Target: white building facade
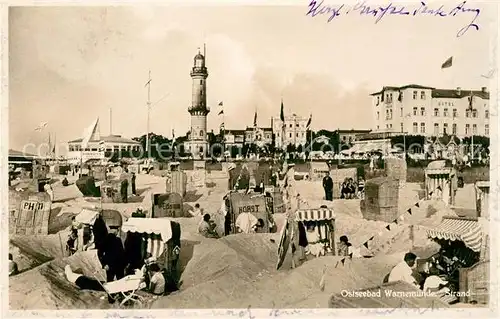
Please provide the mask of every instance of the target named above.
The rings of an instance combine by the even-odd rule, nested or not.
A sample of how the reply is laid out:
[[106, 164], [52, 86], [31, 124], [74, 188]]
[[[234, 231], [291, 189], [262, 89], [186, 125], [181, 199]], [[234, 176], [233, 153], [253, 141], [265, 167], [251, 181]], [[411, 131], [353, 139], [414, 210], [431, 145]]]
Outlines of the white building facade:
[[307, 142], [307, 128], [306, 126], [309, 119], [308, 117], [303, 117], [293, 114], [290, 116], [285, 116], [284, 121], [284, 128], [283, 125], [283, 121], [281, 121], [280, 117], [273, 117], [271, 121], [272, 132], [275, 136], [275, 147], [282, 149], [286, 148], [290, 144], [294, 145], [297, 147], [300, 145], [304, 146]]
[[384, 87], [381, 91], [371, 94], [373, 101], [374, 131], [402, 132], [411, 135], [437, 136], [448, 135], [454, 135], [460, 138], [474, 135], [489, 136], [489, 93], [486, 87], [476, 90], [458, 88], [454, 89], [440, 89], [418, 85], [407, 85], [400, 87]]

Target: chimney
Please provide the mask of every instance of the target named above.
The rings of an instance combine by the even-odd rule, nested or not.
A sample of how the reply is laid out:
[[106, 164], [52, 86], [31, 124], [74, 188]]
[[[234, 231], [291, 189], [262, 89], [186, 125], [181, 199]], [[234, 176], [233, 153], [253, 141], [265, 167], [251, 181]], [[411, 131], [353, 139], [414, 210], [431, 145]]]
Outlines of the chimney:
[[481, 92], [486, 93], [488, 92], [487, 87], [482, 87], [481, 90]]
[[457, 87], [456, 92], [458, 95], [461, 95], [461, 87]]

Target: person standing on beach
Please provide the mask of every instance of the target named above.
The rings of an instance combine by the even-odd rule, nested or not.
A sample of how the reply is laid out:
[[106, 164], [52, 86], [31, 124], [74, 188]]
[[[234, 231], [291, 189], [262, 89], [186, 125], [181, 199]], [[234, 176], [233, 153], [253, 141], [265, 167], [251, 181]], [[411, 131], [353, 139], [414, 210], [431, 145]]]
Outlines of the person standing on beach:
[[329, 201], [332, 201], [333, 199], [333, 181], [331, 177], [330, 176], [329, 172], [326, 172], [326, 174], [324, 178], [323, 179], [323, 186], [325, 193], [325, 199]]
[[128, 181], [126, 178], [121, 181], [121, 185], [120, 192], [123, 204], [128, 202]]

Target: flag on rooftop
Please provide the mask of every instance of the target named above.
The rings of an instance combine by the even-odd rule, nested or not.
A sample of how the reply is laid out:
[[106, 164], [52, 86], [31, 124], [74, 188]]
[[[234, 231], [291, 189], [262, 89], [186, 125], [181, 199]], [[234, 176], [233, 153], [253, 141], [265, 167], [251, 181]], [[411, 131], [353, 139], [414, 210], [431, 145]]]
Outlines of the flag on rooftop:
[[468, 99], [469, 99], [469, 107], [467, 108], [472, 109], [473, 109], [473, 94], [471, 90], [470, 95]]
[[312, 115], [311, 113], [308, 121], [306, 125], [306, 129], [310, 129], [309, 128], [311, 124], [312, 119]]
[[443, 69], [451, 67], [453, 63], [453, 57], [451, 56], [442, 64], [441, 69]]
[[43, 123], [39, 123], [41, 124], [35, 128], [35, 131], [42, 131], [48, 124], [48, 122], [41, 122]]
[[284, 122], [284, 110], [283, 99], [281, 99], [281, 105], [280, 116], [280, 120]]
[[254, 122], [253, 123], [254, 127], [257, 127], [257, 111], [255, 111], [254, 118]]

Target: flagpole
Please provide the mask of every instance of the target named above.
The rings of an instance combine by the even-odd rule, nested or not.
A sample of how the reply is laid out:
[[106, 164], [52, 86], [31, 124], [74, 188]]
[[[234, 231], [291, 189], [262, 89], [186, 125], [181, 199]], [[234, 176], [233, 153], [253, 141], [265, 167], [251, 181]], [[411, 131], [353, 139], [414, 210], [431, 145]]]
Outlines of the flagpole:
[[150, 143], [149, 139], [150, 123], [150, 112], [151, 106], [150, 93], [151, 75], [151, 70], [149, 70], [149, 74], [147, 84], [146, 82], [147, 89], [148, 87], [147, 96], [147, 125], [146, 144], [147, 158], [151, 157], [150, 156]]
[[312, 129], [310, 129], [310, 152], [309, 150], [310, 163], [312, 163], [312, 157], [311, 153], [313, 149], [313, 138]]
[[222, 156], [223, 154], [224, 159], [226, 159], [225, 152], [226, 143], [225, 142], [225, 118], [224, 107], [224, 103], [222, 100], [222, 116], [223, 114], [222, 123], [222, 136], [223, 152]]

